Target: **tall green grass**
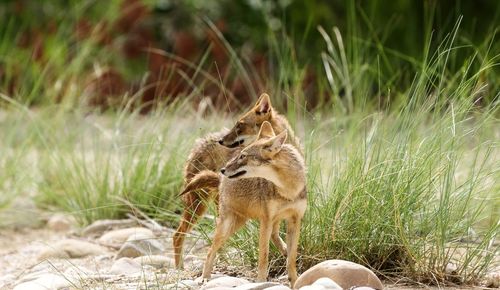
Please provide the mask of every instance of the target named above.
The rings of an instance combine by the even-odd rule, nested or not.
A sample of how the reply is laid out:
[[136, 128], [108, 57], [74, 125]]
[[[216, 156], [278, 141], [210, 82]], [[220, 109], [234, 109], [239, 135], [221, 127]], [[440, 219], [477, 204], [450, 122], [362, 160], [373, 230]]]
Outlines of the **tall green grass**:
[[[482, 72], [495, 69], [499, 56], [485, 46], [482, 52], [474, 51], [459, 71], [448, 71], [448, 62], [454, 61], [461, 49], [471, 50], [454, 45], [459, 24], [435, 52], [426, 52], [427, 58], [415, 74], [413, 85], [404, 92], [397, 92], [405, 102], [388, 106], [389, 110], [374, 110], [377, 106], [365, 98], [369, 93], [373, 76], [370, 70], [376, 68], [368, 54], [359, 53], [355, 62], [351, 63], [338, 30], [333, 30], [336, 46], [326, 31], [322, 31], [329, 47], [323, 55], [326, 77], [333, 95], [340, 97], [333, 102], [333, 116], [321, 110], [305, 121], [304, 129], [308, 169], [309, 205], [303, 224], [300, 247], [300, 265], [303, 270], [324, 259], [341, 258], [368, 265], [382, 275], [406, 277], [410, 281], [438, 284], [448, 282], [470, 283], [478, 282], [500, 250], [498, 245], [500, 190], [496, 182], [500, 177], [498, 138], [498, 108], [499, 92], [488, 91], [491, 85], [481, 77]], [[257, 262], [258, 225], [252, 224], [232, 239], [231, 246], [240, 249], [241, 258], [253, 265]], [[284, 271], [284, 261], [276, 252], [272, 272], [276, 274]], [[494, 100], [490, 106], [479, 107], [482, 97]]]
[[[131, 113], [126, 110], [122, 113], [101, 114], [86, 110], [73, 110], [69, 112], [61, 106], [43, 107], [34, 111], [15, 103], [5, 113], [1, 129], [2, 138], [1, 146], [3, 170], [0, 175], [0, 182], [2, 193], [2, 204], [7, 205], [17, 194], [23, 196], [27, 194], [35, 198], [41, 207], [54, 210], [63, 210], [73, 214], [83, 225], [99, 219], [124, 217], [131, 210], [123, 202], [124, 198], [141, 210], [154, 217], [160, 214], [165, 221], [175, 220], [172, 214], [179, 206], [180, 201], [177, 197], [182, 181], [183, 165], [190, 148], [196, 138], [212, 129], [211, 125], [217, 124], [222, 127], [222, 120], [218, 118], [209, 123], [202, 122], [201, 116], [184, 103], [171, 105], [146, 117], [138, 113]], [[30, 187], [30, 192], [22, 192], [25, 187]], [[164, 215], [165, 211], [170, 211], [169, 215]], [[13, 101], [4, 96], [7, 101]]]

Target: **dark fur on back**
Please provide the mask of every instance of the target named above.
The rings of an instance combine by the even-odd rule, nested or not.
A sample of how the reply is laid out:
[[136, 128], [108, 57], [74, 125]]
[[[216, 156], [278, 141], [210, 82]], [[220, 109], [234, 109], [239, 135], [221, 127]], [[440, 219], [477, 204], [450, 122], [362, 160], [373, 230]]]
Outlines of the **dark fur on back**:
[[227, 133], [227, 129], [218, 132], [209, 134], [203, 138], [197, 139], [188, 157], [184, 170], [185, 184], [189, 183], [195, 175], [204, 170], [208, 170], [218, 172], [232, 156], [241, 150], [238, 148], [229, 148], [219, 144], [219, 140]]

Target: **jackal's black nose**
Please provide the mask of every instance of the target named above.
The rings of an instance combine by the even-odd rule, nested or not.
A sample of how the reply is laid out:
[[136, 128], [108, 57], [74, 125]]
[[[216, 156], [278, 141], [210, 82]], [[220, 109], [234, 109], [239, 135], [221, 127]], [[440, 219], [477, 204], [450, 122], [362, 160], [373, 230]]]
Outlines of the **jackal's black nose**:
[[223, 140], [222, 139], [217, 142], [221, 145], [223, 145]]
[[224, 169], [226, 168], [223, 168], [219, 171], [223, 174], [224, 174], [226, 170]]

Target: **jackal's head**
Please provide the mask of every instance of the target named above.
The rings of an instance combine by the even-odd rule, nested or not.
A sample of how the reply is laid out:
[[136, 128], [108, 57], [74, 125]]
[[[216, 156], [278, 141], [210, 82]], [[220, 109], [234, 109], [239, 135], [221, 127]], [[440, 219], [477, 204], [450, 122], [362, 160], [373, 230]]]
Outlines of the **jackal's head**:
[[246, 146], [255, 140], [261, 126], [264, 121], [270, 121], [272, 117], [272, 108], [269, 95], [263, 93], [253, 108], [242, 116], [233, 127], [219, 142], [222, 145], [232, 148], [239, 146]]
[[242, 150], [239, 155], [234, 158], [227, 163], [225, 168], [221, 169], [221, 173], [230, 178], [236, 178], [240, 177], [244, 178], [259, 177], [265, 178], [272, 173], [273, 168], [271, 164], [276, 155], [281, 149], [287, 138], [287, 131], [285, 130], [276, 136], [270, 123], [266, 121], [263, 123], [257, 136], [257, 140]]

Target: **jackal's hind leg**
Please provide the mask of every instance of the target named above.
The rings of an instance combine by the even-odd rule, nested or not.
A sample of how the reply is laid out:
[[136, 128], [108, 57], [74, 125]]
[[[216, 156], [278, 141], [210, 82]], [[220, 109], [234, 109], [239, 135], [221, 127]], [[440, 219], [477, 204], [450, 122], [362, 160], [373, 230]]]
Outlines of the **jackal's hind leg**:
[[207, 207], [203, 198], [199, 193], [195, 192], [189, 192], [184, 196], [185, 206], [179, 226], [176, 231], [173, 237], [173, 243], [175, 264], [176, 268], [181, 269], [183, 266], [183, 246], [186, 234], [190, 232], [193, 227], [198, 221], [201, 216], [205, 213]]
[[273, 226], [272, 234], [271, 235], [271, 239], [273, 243], [278, 249], [281, 254], [286, 257], [287, 255], [287, 248], [285, 243], [279, 234], [280, 225], [280, 221], [276, 221]]

